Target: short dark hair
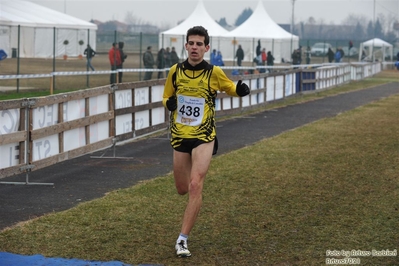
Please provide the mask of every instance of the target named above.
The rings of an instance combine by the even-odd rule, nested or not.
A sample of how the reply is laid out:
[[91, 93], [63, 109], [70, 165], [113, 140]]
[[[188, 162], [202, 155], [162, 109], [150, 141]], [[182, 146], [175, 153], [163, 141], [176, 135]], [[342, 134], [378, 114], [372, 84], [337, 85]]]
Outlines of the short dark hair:
[[205, 45], [209, 45], [209, 41], [210, 39], [207, 31], [204, 27], [200, 26], [195, 26], [191, 28], [187, 31], [186, 40], [186, 42], [188, 42], [189, 36], [196, 35], [202, 36], [205, 37], [204, 43]]
[[153, 46], [149, 46], [148, 45], [147, 50], [150, 50], [152, 47]]

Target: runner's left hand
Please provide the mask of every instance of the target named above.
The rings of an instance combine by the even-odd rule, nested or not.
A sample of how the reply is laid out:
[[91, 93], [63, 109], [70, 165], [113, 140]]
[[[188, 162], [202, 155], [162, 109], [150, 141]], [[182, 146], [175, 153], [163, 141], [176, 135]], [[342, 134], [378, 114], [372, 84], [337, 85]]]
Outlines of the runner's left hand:
[[236, 92], [238, 96], [243, 97], [249, 94], [250, 93], [250, 89], [247, 84], [243, 83], [242, 84], [242, 80], [239, 80], [236, 86]]

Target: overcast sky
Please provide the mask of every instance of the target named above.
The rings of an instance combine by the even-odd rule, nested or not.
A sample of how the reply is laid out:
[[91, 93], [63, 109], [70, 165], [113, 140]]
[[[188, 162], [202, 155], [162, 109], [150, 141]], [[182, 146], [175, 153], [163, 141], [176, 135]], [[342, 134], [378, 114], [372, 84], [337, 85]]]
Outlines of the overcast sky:
[[[124, 22], [127, 12], [132, 12], [133, 15], [142, 22], [147, 22], [159, 26], [166, 26], [173, 27], [180, 21], [188, 17], [194, 10], [199, 0], [88, 0], [30, 0], [30, 1], [87, 21], [94, 19], [102, 21], [116, 20]], [[399, 0], [295, 0], [294, 11], [294, 19], [297, 24], [300, 21], [306, 21], [309, 17], [313, 17], [318, 21], [323, 19], [325, 23], [331, 23], [340, 24], [348, 15], [353, 14], [358, 16], [363, 15], [372, 20], [374, 16], [374, 6], [375, 8], [375, 17], [382, 12], [386, 16], [395, 16], [399, 21]], [[207, 11], [213, 19], [218, 20], [224, 17], [230, 25], [234, 25], [235, 21], [245, 8], [255, 9], [259, 0], [202, 0]], [[292, 16], [292, 0], [262, 0], [264, 7], [272, 19], [279, 24], [290, 24]]]

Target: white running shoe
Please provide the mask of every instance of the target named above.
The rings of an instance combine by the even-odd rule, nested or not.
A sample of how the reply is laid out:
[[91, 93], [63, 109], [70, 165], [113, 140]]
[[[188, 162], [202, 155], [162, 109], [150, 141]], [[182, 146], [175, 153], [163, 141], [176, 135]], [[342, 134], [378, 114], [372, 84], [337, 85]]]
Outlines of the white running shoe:
[[175, 247], [176, 251], [176, 255], [179, 257], [190, 257], [191, 255], [190, 251], [188, 250], [187, 243], [184, 242], [184, 240], [182, 240], [178, 243], [176, 243]]

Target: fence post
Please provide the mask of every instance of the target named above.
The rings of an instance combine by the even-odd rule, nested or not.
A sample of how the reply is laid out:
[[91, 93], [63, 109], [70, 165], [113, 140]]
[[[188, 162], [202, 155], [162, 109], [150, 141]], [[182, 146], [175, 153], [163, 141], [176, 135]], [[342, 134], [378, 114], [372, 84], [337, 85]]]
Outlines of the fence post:
[[31, 114], [30, 110], [32, 105], [36, 104], [34, 99], [29, 99], [28, 97], [22, 104], [25, 110], [25, 131], [27, 131], [25, 143], [24, 154], [25, 165], [21, 167], [20, 166], [20, 171], [24, 171], [26, 174], [25, 178], [25, 182], [0, 182], [0, 184], [4, 184], [25, 185], [49, 185], [53, 187], [54, 183], [37, 183], [29, 182], [29, 174], [35, 166], [31, 164], [31, 142], [32, 142], [30, 133], [33, 125], [30, 122]]
[[50, 78], [50, 95], [53, 95], [54, 87], [53, 89], [54, 79], [54, 74], [52, 74], [52, 76]]
[[[20, 73], [20, 38], [21, 40], [20, 31], [20, 25], [18, 25], [18, 43], [17, 48], [18, 46], [17, 51], [17, 75], [21, 74]], [[17, 78], [17, 93], [19, 93], [19, 78]]]
[[[87, 45], [90, 45], [90, 29], [86, 30], [88, 31], [87, 36]], [[86, 79], [86, 87], [89, 88], [89, 84], [90, 76], [91, 75], [87, 74]], [[88, 73], [89, 69], [89, 66], [87, 61], [87, 57], [86, 60], [86, 70]], [[87, 54], [86, 57], [88, 56]], [[87, 52], [89, 52], [88, 50]]]

